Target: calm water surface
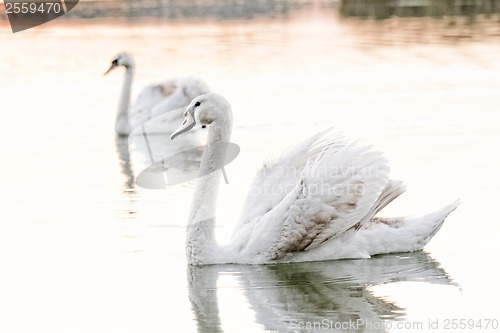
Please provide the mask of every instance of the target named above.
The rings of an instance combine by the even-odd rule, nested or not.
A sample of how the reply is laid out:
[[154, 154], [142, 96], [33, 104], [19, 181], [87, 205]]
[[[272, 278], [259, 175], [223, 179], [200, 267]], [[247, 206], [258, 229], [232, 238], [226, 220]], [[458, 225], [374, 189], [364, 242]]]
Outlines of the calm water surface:
[[[339, 18], [335, 11], [308, 11], [285, 19], [195, 23], [56, 23], [13, 35], [7, 26], [0, 26], [0, 178], [2, 184], [0, 222], [0, 332], [224, 332], [307, 331], [307, 323], [346, 323], [361, 320], [366, 324], [356, 331], [413, 331], [397, 324], [417, 325], [425, 331], [437, 321], [442, 332], [447, 319], [500, 319], [498, 308], [499, 227], [497, 213], [500, 186], [499, 131], [500, 48], [494, 27], [463, 27], [457, 36], [434, 28], [438, 21], [411, 20], [411, 27], [399, 20], [388, 24]], [[225, 95], [233, 105], [235, 124], [233, 139], [241, 148], [241, 155], [226, 168], [230, 184], [221, 186], [217, 234], [222, 243], [228, 239], [253, 176], [264, 159], [326, 127], [335, 126], [352, 138], [376, 145], [390, 160], [393, 178], [405, 180], [409, 191], [384, 212], [384, 216], [419, 214], [441, 207], [460, 196], [462, 202], [424, 252], [382, 256], [372, 259], [262, 267], [230, 265], [187, 269], [184, 253], [184, 226], [193, 192], [193, 182], [151, 191], [133, 185], [133, 178], [149, 164], [142, 144], [115, 140], [113, 126], [123, 72], [117, 71], [103, 78], [112, 56], [124, 49], [135, 55], [137, 64], [135, 90], [156, 80], [191, 74], [205, 79], [212, 89]], [[173, 147], [160, 137], [153, 147], [157, 155]]]

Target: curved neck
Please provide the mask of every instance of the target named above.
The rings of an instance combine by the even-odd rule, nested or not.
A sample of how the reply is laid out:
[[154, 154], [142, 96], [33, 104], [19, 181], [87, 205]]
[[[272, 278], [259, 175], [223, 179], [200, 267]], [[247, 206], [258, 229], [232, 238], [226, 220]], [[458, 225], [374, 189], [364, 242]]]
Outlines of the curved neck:
[[189, 264], [211, 264], [220, 262], [221, 249], [217, 244], [214, 233], [216, 212], [217, 196], [222, 172], [219, 167], [223, 164], [225, 152], [224, 145], [217, 145], [221, 142], [229, 142], [231, 134], [232, 121], [230, 112], [228, 118], [215, 121], [210, 125], [207, 142], [202, 158], [200, 170], [200, 177], [197, 182], [195, 190], [195, 194], [189, 219], [187, 231], [187, 238], [186, 253]]
[[134, 64], [126, 67], [125, 78], [123, 82], [122, 89], [120, 97], [118, 109], [118, 113], [115, 126], [116, 132], [119, 134], [128, 135], [131, 130], [129, 126], [129, 113], [132, 83], [134, 75]]

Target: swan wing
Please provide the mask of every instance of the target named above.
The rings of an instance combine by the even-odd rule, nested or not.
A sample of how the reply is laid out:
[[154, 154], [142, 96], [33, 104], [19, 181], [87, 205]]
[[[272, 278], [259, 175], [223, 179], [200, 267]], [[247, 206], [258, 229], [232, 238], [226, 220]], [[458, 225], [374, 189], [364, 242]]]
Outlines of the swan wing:
[[149, 85], [142, 89], [137, 98], [131, 107], [131, 114], [134, 114], [138, 111], [151, 108], [156, 105], [169, 96], [174, 92], [176, 88], [174, 79], [169, 81], [165, 81], [160, 84]]
[[[244, 211], [248, 216], [242, 218], [234, 240], [239, 250], [251, 256], [263, 255], [269, 260], [281, 259], [288, 253], [312, 249], [352, 228], [368, 214], [387, 183], [389, 169], [386, 161], [382, 154], [373, 150], [369, 147], [353, 143], [349, 144], [341, 137], [323, 132], [286, 152], [279, 160], [278, 165], [288, 164], [293, 169], [298, 167], [297, 173], [276, 179], [276, 172], [258, 176], [254, 185], [261, 190], [250, 194]], [[286, 185], [280, 188], [279, 195], [273, 192], [266, 192], [278, 183]]]
[[[133, 129], [147, 121], [157, 117], [161, 117], [158, 122], [159, 129], [153, 131], [154, 133], [171, 132], [176, 129], [180, 119], [182, 119], [182, 114], [184, 110], [177, 110], [183, 108], [189, 104], [191, 100], [199, 95], [209, 92], [208, 86], [200, 80], [188, 77], [163, 81], [159, 84], [149, 86], [143, 89], [134, 104], [132, 105], [129, 117], [130, 124]], [[168, 123], [173, 122], [166, 128], [161, 127], [164, 123]]]
[[261, 216], [268, 212], [278, 205], [285, 197], [291, 189], [295, 187], [300, 179], [303, 170], [308, 160], [313, 160], [325, 149], [332, 149], [332, 151], [337, 151], [348, 144], [342, 133], [328, 129], [312, 136], [302, 142], [291, 147], [276, 158], [266, 161], [256, 175], [250, 187], [244, 204], [239, 222], [235, 230], [252, 221], [257, 217]]

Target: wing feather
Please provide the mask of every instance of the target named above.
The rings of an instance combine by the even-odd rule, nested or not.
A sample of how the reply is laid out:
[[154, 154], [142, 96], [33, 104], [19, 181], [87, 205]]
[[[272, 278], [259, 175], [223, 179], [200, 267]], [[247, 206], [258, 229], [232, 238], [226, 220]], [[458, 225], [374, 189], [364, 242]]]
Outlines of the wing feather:
[[208, 93], [211, 89], [202, 81], [195, 78], [188, 77], [163, 81], [159, 84], [146, 87], [142, 90], [139, 96], [131, 108], [129, 116], [129, 122], [132, 129], [136, 128], [147, 121], [155, 119], [150, 125], [149, 133], [158, 133], [167, 132], [175, 130], [183, 117], [184, 108], [196, 97], [202, 94]]
[[[374, 151], [370, 147], [348, 142], [337, 132], [324, 131], [289, 149], [279, 158], [264, 166], [259, 172], [251, 187], [240, 222], [233, 239], [239, 245], [239, 250], [249, 255], [264, 255], [270, 260], [280, 259], [289, 253], [308, 250], [318, 246], [329, 239], [338, 236], [354, 226], [363, 219], [374, 205], [388, 181], [389, 168], [385, 159], [380, 152]], [[279, 184], [279, 191], [270, 191]], [[283, 170], [293, 170], [283, 174]]]
[[251, 185], [244, 204], [237, 229], [243, 225], [250, 222], [256, 217], [261, 216], [277, 206], [285, 197], [297, 184], [300, 180], [301, 174], [308, 161], [316, 159], [321, 152], [326, 149], [339, 150], [347, 144], [346, 139], [338, 132], [328, 129], [314, 135], [300, 143], [293, 146], [288, 149], [277, 158], [266, 161], [256, 175]]

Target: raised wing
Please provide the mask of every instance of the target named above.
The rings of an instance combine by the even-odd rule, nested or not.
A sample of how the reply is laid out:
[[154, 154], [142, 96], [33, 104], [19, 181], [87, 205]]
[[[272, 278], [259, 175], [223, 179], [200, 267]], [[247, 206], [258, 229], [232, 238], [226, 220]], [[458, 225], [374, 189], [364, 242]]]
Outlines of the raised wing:
[[165, 83], [146, 86], [139, 94], [137, 98], [131, 107], [131, 115], [138, 111], [142, 109], [148, 109], [153, 107], [172, 94], [176, 90], [175, 79], [170, 81], [163, 82]]
[[313, 160], [325, 149], [339, 150], [347, 144], [347, 140], [338, 132], [334, 132], [331, 128], [310, 137], [302, 142], [291, 147], [280, 156], [272, 160], [266, 161], [255, 177], [251, 185], [245, 201], [237, 230], [242, 226], [251, 222], [255, 218], [263, 215], [276, 207], [297, 184], [300, 179], [302, 172], [308, 161]]
[[[369, 212], [387, 183], [389, 168], [381, 153], [373, 151], [370, 147], [354, 144], [348, 144], [338, 133], [324, 132], [309, 139], [288, 151], [271, 166], [265, 166], [259, 173], [251, 188], [239, 226], [233, 238], [234, 242], [242, 253], [251, 256], [265, 255], [267, 259], [271, 260], [283, 258], [287, 253], [312, 249], [331, 238], [336, 237], [357, 224]], [[288, 170], [285, 176], [280, 178], [282, 170]], [[278, 184], [280, 191], [272, 191]]]
[[[177, 110], [186, 106], [196, 97], [202, 94], [208, 93], [210, 90], [204, 82], [197, 79], [196, 78], [183, 78], [164, 81], [157, 85], [148, 86], [142, 90], [140, 95], [132, 106], [129, 118], [130, 126], [133, 129], [147, 121], [160, 116], [165, 116], [158, 119], [158, 129], [152, 129], [150, 133], [161, 133], [175, 130], [181, 121], [183, 110]], [[166, 130], [163, 124], [167, 124], [172, 123]]]

